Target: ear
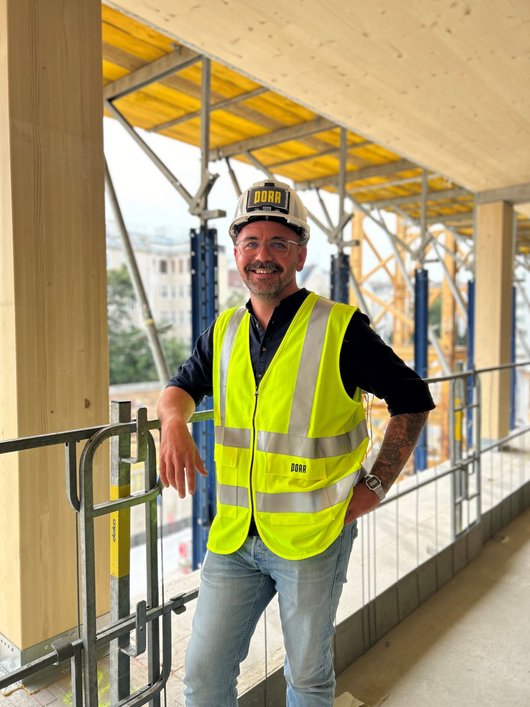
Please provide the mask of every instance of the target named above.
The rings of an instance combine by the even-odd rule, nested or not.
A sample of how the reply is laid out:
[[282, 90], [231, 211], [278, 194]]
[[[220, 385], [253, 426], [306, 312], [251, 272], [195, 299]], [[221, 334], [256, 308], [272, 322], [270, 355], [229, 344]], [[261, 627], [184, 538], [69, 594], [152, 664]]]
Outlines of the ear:
[[304, 266], [307, 255], [307, 246], [304, 246], [298, 249], [297, 267], [296, 268], [298, 272], [302, 271]]

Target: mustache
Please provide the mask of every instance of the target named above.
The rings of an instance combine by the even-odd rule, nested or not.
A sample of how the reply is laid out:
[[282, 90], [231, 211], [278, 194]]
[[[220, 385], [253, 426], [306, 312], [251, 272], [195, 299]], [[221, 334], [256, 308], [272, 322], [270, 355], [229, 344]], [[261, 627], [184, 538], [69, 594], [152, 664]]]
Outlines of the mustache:
[[258, 270], [269, 270], [275, 272], [283, 272], [283, 268], [281, 268], [278, 264], [271, 261], [254, 261], [254, 262], [246, 266], [245, 271], [248, 272]]

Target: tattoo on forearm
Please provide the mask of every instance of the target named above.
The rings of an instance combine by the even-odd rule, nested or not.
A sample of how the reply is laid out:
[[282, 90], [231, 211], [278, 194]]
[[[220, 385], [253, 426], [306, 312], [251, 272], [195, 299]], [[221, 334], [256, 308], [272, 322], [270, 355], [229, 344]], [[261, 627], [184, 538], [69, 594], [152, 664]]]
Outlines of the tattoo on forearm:
[[372, 468], [371, 472], [379, 478], [387, 491], [396, 479], [408, 460], [415, 446], [429, 414], [427, 411], [419, 413], [409, 413], [397, 415], [390, 419], [387, 426], [381, 448]]

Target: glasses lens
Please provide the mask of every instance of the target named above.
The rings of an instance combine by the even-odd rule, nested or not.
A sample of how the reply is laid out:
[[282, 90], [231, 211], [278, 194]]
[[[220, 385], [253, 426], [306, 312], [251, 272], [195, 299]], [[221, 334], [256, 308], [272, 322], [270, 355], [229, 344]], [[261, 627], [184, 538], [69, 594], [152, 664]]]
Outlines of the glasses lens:
[[291, 241], [281, 239], [268, 241], [267, 243], [249, 239], [237, 243], [237, 247], [242, 254], [247, 254], [259, 251], [263, 247], [270, 252], [274, 252], [278, 254], [286, 254], [289, 250]]

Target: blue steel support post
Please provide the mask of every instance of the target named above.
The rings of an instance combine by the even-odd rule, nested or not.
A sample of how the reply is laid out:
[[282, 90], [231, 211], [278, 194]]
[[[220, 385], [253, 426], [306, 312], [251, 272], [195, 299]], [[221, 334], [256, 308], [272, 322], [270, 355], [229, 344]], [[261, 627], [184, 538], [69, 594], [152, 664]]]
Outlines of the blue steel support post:
[[331, 256], [331, 299], [338, 302], [348, 303], [349, 299], [349, 260], [347, 255], [343, 253], [339, 253]]
[[[192, 301], [192, 337], [194, 342], [216, 317], [218, 309], [217, 265], [218, 261], [217, 230], [213, 229], [191, 229], [191, 279]], [[213, 420], [193, 423], [193, 436], [208, 473], [208, 478], [197, 474], [196, 483], [196, 491], [193, 497], [193, 554], [192, 559], [193, 569], [197, 569], [204, 558], [209, 531], [216, 509], [214, 453], [214, 443]], [[203, 401], [197, 410], [207, 409], [212, 406]]]
[[[510, 371], [510, 406], [509, 429], [514, 430], [516, 426], [516, 396], [517, 392], [516, 381], [516, 370], [514, 366]], [[512, 314], [510, 352], [510, 361], [513, 365], [516, 360], [516, 288], [512, 287]]]
[[[468, 371], [473, 371], [475, 366], [474, 352], [475, 344], [475, 331], [474, 327], [475, 313], [475, 283], [473, 279], [468, 282], [468, 303], [467, 307], [468, 321], [468, 344], [467, 365]], [[467, 420], [467, 445], [470, 449], [473, 445], [473, 427], [474, 423], [472, 409], [468, 407]], [[474, 384], [473, 378], [470, 376], [467, 383], [467, 405], [471, 406], [474, 402], [473, 396]]]
[[[428, 377], [428, 293], [429, 283], [427, 270], [420, 268], [415, 271], [415, 317], [414, 340], [415, 369], [422, 378]], [[415, 471], [424, 471], [427, 467], [427, 432], [426, 427], [422, 431], [414, 455], [414, 459]]]

